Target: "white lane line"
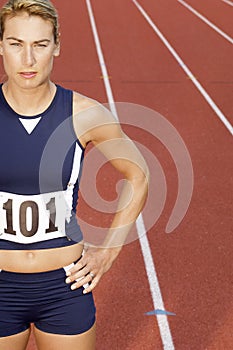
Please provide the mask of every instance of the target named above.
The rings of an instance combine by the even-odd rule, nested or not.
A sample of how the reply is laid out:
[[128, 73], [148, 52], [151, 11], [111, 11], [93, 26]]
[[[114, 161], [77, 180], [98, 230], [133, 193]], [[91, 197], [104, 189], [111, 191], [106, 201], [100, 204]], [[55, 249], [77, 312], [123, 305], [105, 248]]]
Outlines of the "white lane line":
[[111, 111], [115, 117], [117, 117], [117, 113], [112, 91], [110, 83], [108, 71], [105, 62], [100, 42], [94, 17], [90, 1], [86, 0], [87, 7], [91, 24], [92, 29], [96, 47], [97, 52], [100, 66], [105, 87], [107, 96]]
[[233, 3], [231, 1], [227, 0], [222, 0], [222, 1], [231, 6], [233, 6]]
[[[164, 305], [160, 288], [155, 268], [151, 251], [147, 236], [143, 218], [141, 214], [140, 214], [136, 222], [136, 226], [138, 234], [147, 274], [151, 292], [154, 309], [160, 309], [164, 310]], [[105, 86], [109, 100], [109, 103], [114, 107], [113, 109], [115, 117], [118, 119], [115, 103], [112, 97], [113, 96], [111, 86], [109, 81], [109, 77], [101, 47], [96, 25], [92, 8], [90, 0], [86, 0], [89, 15], [93, 32], [98, 55], [101, 68], [105, 67], [103, 75], [106, 80]], [[164, 350], [175, 350], [173, 343], [171, 333], [169, 327], [168, 320], [166, 315], [156, 315], [160, 331], [162, 341], [164, 346]], [[107, 88], [109, 89], [107, 92]]]
[[[154, 309], [158, 309], [165, 310], [160, 287], [151, 251], [146, 232], [142, 215], [140, 214], [136, 222], [137, 230], [139, 234], [139, 239], [144, 260], [152, 297]], [[159, 328], [162, 342], [164, 350], [175, 350], [175, 348], [172, 337], [170, 329], [168, 320], [166, 315], [156, 315], [157, 321]]]
[[193, 13], [208, 25], [213, 29], [219, 34], [227, 40], [232, 44], [233, 44], [233, 38], [232, 38], [228, 35], [225, 33], [215, 25], [211, 22], [205, 17], [202, 15], [192, 7], [184, 1], [182, 0], [176, 0], [180, 3]]
[[136, 0], [132, 0], [133, 2], [146, 20], [156, 33], [167, 48], [190, 79], [205, 99], [210, 106], [214, 111], [218, 117], [222, 122], [231, 134], [233, 135], [233, 127], [222, 112], [202, 86], [195, 77], [194, 75], [177, 53], [173, 48], [165, 37], [154, 23], [152, 20], [142, 7]]

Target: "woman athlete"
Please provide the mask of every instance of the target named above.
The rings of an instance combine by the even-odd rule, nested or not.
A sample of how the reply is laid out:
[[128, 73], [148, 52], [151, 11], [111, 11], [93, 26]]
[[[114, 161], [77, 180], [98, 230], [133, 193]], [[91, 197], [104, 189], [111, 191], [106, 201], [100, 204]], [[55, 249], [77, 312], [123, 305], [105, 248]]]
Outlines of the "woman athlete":
[[[34, 324], [34, 333], [38, 350], [91, 350], [95, 348], [95, 309], [92, 292], [102, 277], [109, 269], [121, 250], [127, 235], [143, 206], [147, 193], [148, 172], [142, 157], [132, 142], [122, 131], [120, 126], [108, 110], [93, 100], [55, 84], [50, 79], [54, 57], [58, 56], [60, 48], [57, 13], [51, 2], [46, 0], [10, 0], [0, 11], [0, 50], [7, 79], [0, 87], [0, 147], [1, 151], [0, 168], [0, 350], [22, 350], [26, 349], [30, 333], [30, 323]], [[84, 253], [84, 240], [77, 221], [76, 208], [81, 167], [85, 148], [90, 142], [99, 149], [124, 176], [127, 181], [120, 195], [118, 208], [115, 214], [110, 227], [100, 246], [89, 245]]]

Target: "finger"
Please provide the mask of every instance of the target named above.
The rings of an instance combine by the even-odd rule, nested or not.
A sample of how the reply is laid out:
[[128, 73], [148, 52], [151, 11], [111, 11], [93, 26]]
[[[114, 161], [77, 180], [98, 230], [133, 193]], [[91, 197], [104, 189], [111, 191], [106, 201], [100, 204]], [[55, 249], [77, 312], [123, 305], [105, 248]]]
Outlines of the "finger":
[[90, 270], [87, 266], [85, 267], [79, 271], [78, 272], [76, 271], [67, 278], [66, 279], [65, 283], [70, 283], [78, 279], [85, 277], [89, 272]]
[[86, 275], [88, 276], [81, 278], [71, 285], [71, 289], [74, 290], [83, 286], [88, 285], [92, 282], [92, 279], [90, 275]]
[[99, 281], [99, 278], [95, 277], [92, 281], [90, 285], [83, 290], [83, 294], [86, 294], [92, 292], [93, 290], [97, 285]]
[[87, 262], [86, 258], [82, 257], [84, 258], [82, 258], [75, 264], [74, 265], [72, 268], [66, 271], [66, 276], [70, 276], [79, 270], [83, 269], [87, 264]]

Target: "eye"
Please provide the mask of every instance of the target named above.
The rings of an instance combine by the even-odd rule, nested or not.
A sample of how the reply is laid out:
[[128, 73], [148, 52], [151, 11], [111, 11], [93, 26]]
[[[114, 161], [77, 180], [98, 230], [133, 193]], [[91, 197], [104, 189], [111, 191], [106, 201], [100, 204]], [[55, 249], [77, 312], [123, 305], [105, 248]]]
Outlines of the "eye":
[[19, 43], [11, 43], [10, 46], [20, 47], [22, 45]]
[[48, 46], [45, 44], [37, 44], [36, 47], [42, 48], [46, 48]]

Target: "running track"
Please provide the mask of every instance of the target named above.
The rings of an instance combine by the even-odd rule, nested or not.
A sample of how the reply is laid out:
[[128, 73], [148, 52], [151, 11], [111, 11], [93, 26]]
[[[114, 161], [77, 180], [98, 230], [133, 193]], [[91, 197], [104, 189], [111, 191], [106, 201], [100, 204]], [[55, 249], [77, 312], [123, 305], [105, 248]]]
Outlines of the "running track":
[[[172, 312], [177, 316], [145, 316], [147, 312], [161, 307], [159, 299], [153, 305], [151, 292], [157, 288], [150, 281], [154, 281], [153, 268], [148, 279], [139, 240], [127, 245], [109, 273], [105, 275], [94, 293], [98, 311], [97, 350], [161, 350], [229, 350], [233, 348], [233, 329], [232, 222], [232, 187], [233, 183], [232, 150], [232, 116], [233, 54], [232, 50], [233, 26], [233, 2], [221, 0], [165, 0], [96, 0], [90, 2], [108, 74], [104, 77], [100, 67], [87, 6], [88, 1], [82, 0], [53, 1], [60, 11], [62, 38], [62, 53], [55, 66], [54, 81], [105, 103], [108, 99], [104, 83], [109, 81], [114, 100], [118, 102], [129, 102], [148, 107], [160, 113], [173, 124], [184, 140], [191, 156], [194, 173], [194, 190], [192, 200], [186, 216], [173, 233], [165, 234], [165, 228], [177, 195], [177, 176], [173, 161], [164, 147], [154, 138], [134, 128], [129, 129], [129, 134], [152, 151], [160, 162], [166, 176], [168, 192], [165, 208], [157, 223], [146, 233], [157, 274], [161, 294], [165, 310]], [[110, 192], [108, 187], [115, 175], [109, 168], [99, 181], [102, 195], [111, 201], [115, 194]], [[83, 216], [97, 221], [102, 219], [97, 213], [90, 211], [82, 202]], [[166, 39], [181, 61], [177, 60], [161, 38]], [[32, 336], [27, 350], [36, 349]], [[160, 30], [161, 37], [156, 33], [153, 26]], [[153, 215], [154, 208], [150, 208], [149, 214]], [[148, 212], [143, 216], [146, 223]], [[197, 89], [200, 83], [203, 90]], [[149, 255], [144, 259], [149, 262]]]

